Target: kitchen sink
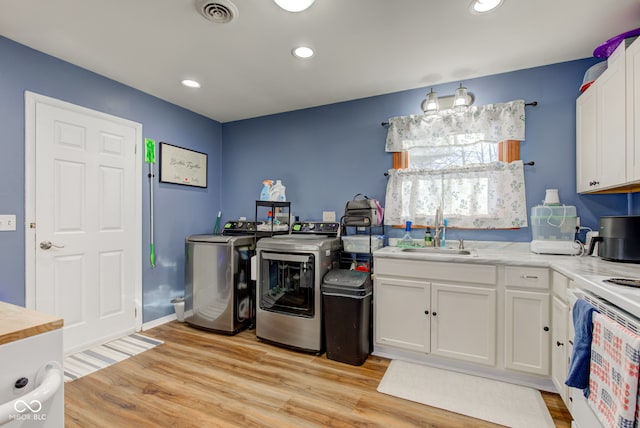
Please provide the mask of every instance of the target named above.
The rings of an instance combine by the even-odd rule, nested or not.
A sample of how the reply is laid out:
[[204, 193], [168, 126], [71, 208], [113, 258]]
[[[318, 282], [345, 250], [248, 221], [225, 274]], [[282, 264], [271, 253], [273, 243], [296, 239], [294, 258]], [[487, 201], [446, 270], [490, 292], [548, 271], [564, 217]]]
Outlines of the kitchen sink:
[[470, 250], [450, 248], [426, 247], [422, 247], [420, 248], [402, 248], [401, 251], [406, 252], [411, 252], [427, 254], [435, 254], [458, 255], [472, 255]]

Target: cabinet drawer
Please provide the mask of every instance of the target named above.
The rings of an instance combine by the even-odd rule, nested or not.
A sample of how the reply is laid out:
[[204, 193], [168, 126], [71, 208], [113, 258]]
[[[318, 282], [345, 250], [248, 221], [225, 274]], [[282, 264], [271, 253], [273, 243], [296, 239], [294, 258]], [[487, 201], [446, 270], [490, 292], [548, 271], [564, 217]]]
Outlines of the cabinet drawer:
[[553, 270], [552, 277], [552, 286], [554, 295], [558, 296], [558, 298], [567, 303], [567, 290], [569, 287], [569, 279], [563, 275]]
[[519, 267], [505, 266], [505, 285], [508, 287], [518, 287], [540, 289], [549, 289], [549, 272], [547, 268]]
[[420, 278], [420, 279], [470, 283], [479, 284], [495, 285], [497, 281], [497, 266], [466, 263], [421, 261], [386, 258], [376, 258], [375, 263], [375, 274], [385, 276], [394, 276]]

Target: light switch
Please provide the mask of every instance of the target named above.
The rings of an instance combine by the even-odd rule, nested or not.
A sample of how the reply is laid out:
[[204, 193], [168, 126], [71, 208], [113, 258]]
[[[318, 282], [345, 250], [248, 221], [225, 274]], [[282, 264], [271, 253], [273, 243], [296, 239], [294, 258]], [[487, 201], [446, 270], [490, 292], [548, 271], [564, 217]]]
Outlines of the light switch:
[[16, 215], [0, 215], [0, 231], [15, 231], [16, 229]]
[[324, 223], [325, 222], [335, 222], [336, 220], [336, 212], [334, 211], [323, 211], [322, 218]]

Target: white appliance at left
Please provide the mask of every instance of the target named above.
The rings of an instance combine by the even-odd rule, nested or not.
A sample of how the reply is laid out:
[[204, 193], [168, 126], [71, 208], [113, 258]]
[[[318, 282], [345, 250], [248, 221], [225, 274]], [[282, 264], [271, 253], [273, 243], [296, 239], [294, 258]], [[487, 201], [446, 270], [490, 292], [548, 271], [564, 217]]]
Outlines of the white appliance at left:
[[64, 427], [64, 387], [62, 362], [63, 356], [62, 319], [5, 303], [0, 302], [0, 360], [4, 369], [0, 372], [0, 426], [14, 428], [48, 427], [55, 428]]

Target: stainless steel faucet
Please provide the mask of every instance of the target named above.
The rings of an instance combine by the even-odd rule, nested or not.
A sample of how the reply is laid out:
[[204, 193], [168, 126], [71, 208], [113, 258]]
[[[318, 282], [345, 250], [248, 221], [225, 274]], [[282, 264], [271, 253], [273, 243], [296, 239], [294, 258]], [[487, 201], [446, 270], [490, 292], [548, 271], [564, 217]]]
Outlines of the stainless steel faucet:
[[441, 247], [441, 236], [443, 224], [444, 220], [442, 210], [439, 206], [436, 211], [435, 217], [435, 221], [433, 241], [433, 245], [436, 247]]

